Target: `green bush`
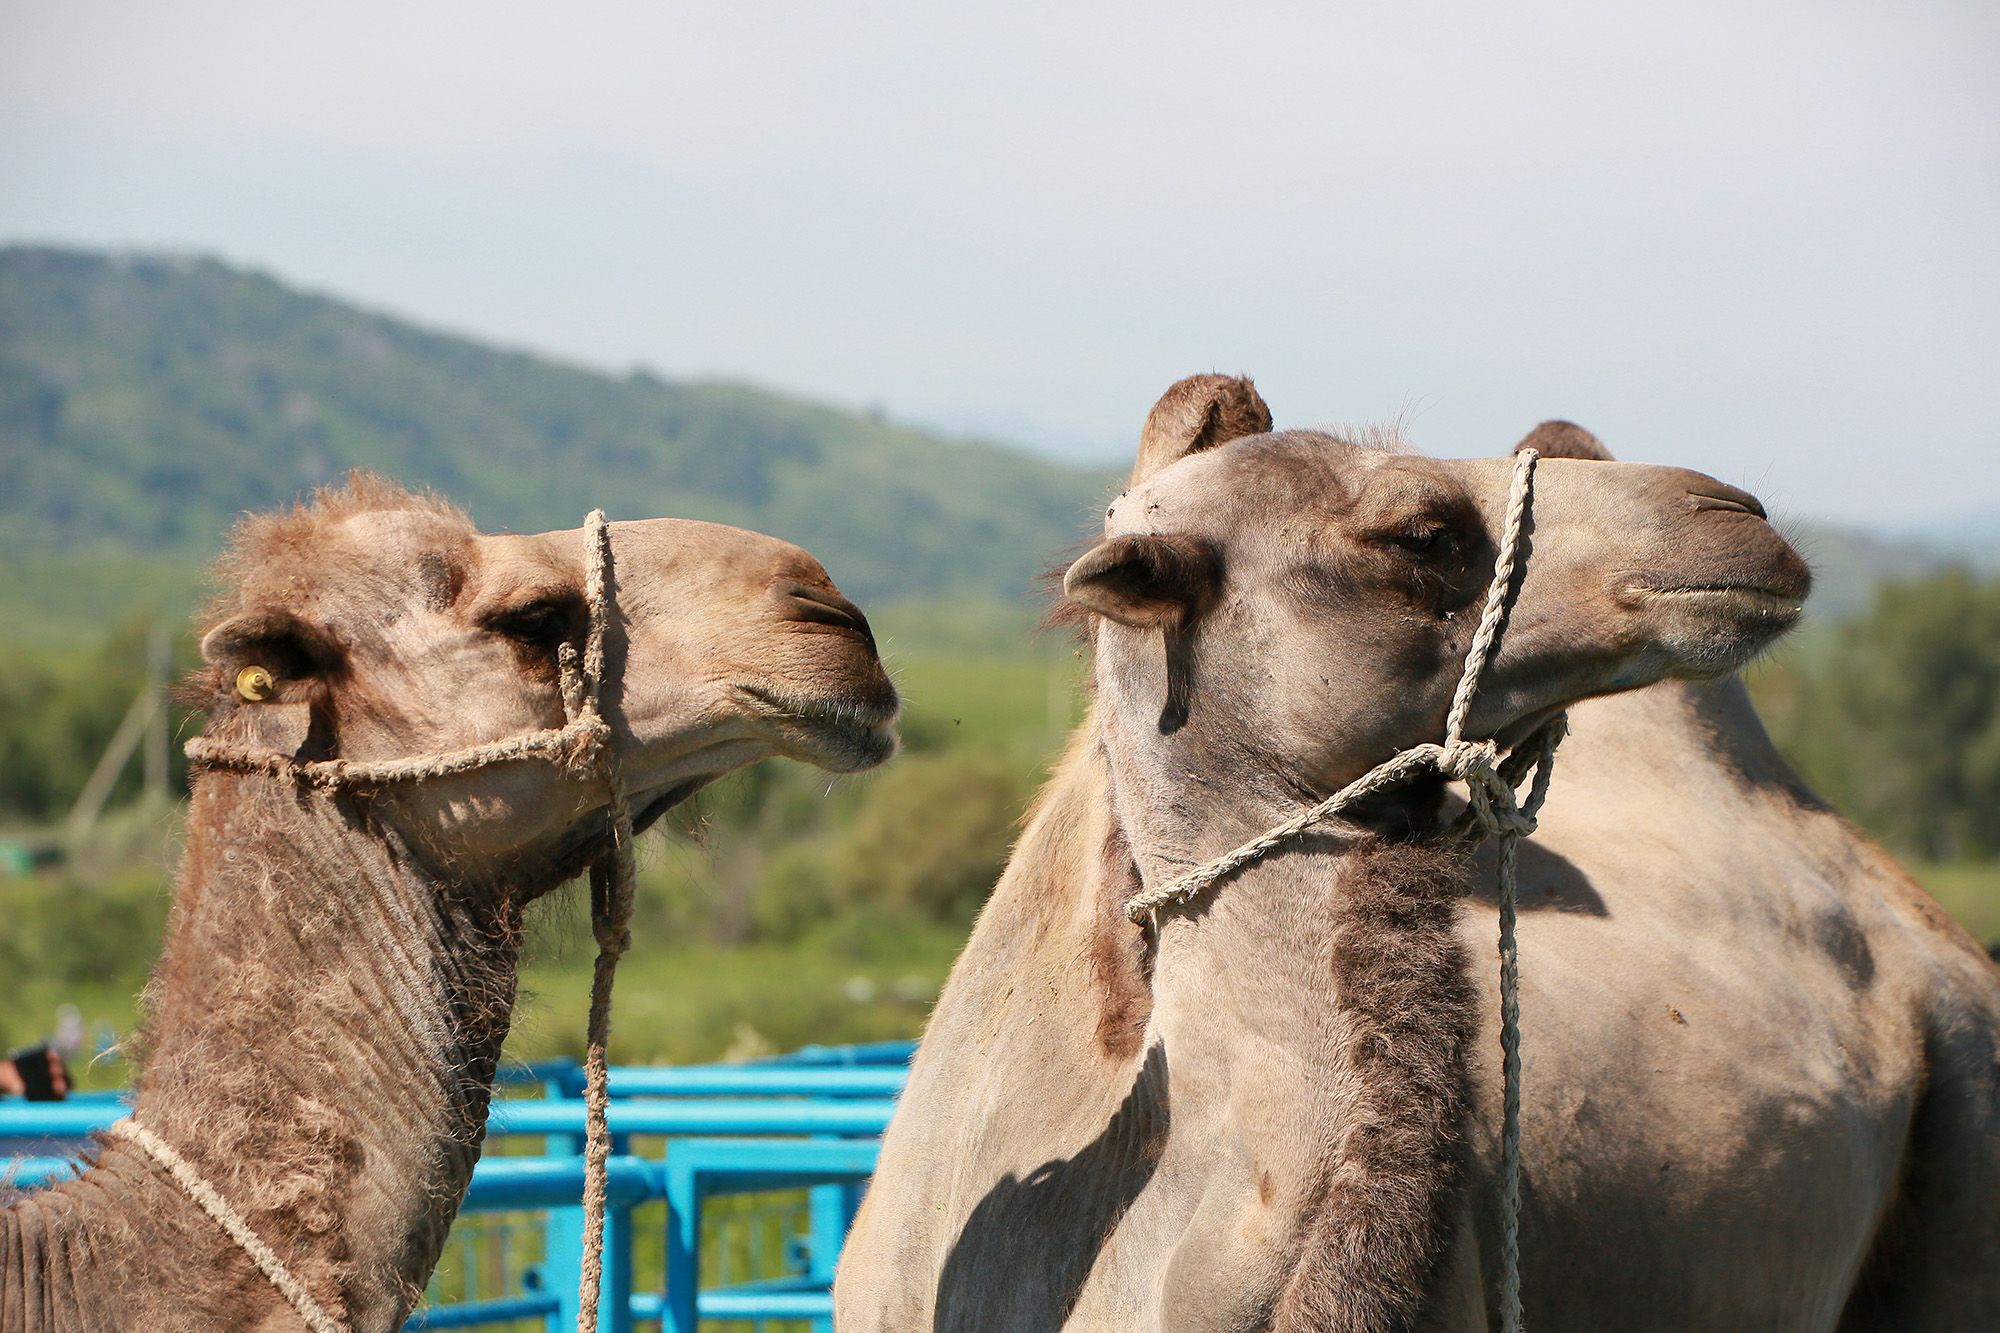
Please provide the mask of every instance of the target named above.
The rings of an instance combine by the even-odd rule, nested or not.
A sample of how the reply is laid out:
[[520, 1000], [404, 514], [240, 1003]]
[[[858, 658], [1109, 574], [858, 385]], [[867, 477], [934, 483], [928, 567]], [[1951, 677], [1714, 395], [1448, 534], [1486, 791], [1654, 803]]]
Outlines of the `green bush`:
[[1926, 578], [1883, 585], [1866, 615], [1840, 625], [1820, 653], [1797, 652], [1753, 676], [1753, 687], [1774, 737], [1812, 785], [1865, 827], [1905, 854], [1934, 862], [2000, 856], [2000, 579], [1978, 579], [1961, 569]]
[[961, 926], [969, 924], [1006, 863], [1016, 818], [1033, 785], [1010, 768], [955, 752], [907, 755], [857, 787], [856, 797], [822, 836], [784, 843], [766, 857], [751, 906], [758, 934], [771, 938], [790, 938], [817, 922], [850, 915]]
[[[158, 954], [170, 897], [168, 875], [160, 868], [133, 864], [98, 882], [64, 874], [0, 881], [0, 976], [6, 979], [0, 1011], [0, 1051], [45, 1039], [52, 1030], [58, 1005], [77, 1004], [89, 1030], [129, 1031], [136, 1013], [136, 999]], [[116, 1082], [121, 1075], [115, 1068], [86, 1083]]]
[[136, 990], [142, 984], [159, 947], [168, 899], [162, 874], [134, 866], [104, 884], [88, 884], [65, 877], [47, 877], [13, 882], [0, 891], [0, 911], [6, 915], [6, 928], [0, 931], [0, 974], [16, 978], [35, 976], [63, 987], [97, 982]]
[[[51, 652], [16, 647], [0, 650], [0, 816], [12, 821], [46, 821], [61, 818], [69, 810], [146, 681], [146, 624], [135, 620], [115, 629], [96, 649], [86, 652]], [[112, 804], [123, 803], [138, 791], [140, 766], [135, 757], [113, 788]], [[170, 786], [177, 793], [185, 790], [186, 764], [177, 742], [169, 746]], [[189, 711], [174, 705], [169, 712], [169, 735], [184, 736], [192, 730]], [[191, 639], [176, 644], [173, 659], [176, 671], [192, 668], [196, 655]]]

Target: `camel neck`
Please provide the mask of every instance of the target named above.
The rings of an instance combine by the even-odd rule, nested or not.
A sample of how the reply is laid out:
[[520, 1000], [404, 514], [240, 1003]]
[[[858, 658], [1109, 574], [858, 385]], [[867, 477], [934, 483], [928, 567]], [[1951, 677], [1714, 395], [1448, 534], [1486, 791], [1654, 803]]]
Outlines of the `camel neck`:
[[300, 793], [266, 778], [210, 775], [200, 782], [190, 811], [188, 847], [163, 955], [151, 982], [135, 1117], [187, 1157], [330, 1308], [343, 1309], [356, 1329], [397, 1325], [434, 1266], [482, 1141], [494, 1072], [512, 1010], [519, 940], [518, 901], [504, 886], [442, 883], [423, 872], [405, 847], [343, 796]]
[[[1174, 1124], [1202, 1141], [1235, 1142], [1252, 1158], [1259, 1143], [1309, 1144], [1304, 1157], [1273, 1157], [1272, 1195], [1313, 1233], [1292, 1271], [1267, 1294], [1277, 1327], [1404, 1328], [1415, 1324], [1448, 1241], [1461, 1176], [1468, 1045], [1476, 1018], [1467, 961], [1454, 924], [1470, 865], [1460, 849], [1436, 837], [1390, 840], [1364, 826], [1309, 831], [1184, 906], [1163, 910], [1153, 945], [1149, 1034], [1174, 1072]], [[1113, 810], [1146, 882], [1172, 876], [1269, 828], [1300, 808], [1287, 793], [1255, 780], [1194, 781], [1195, 767], [1128, 749], [1107, 736]], [[1248, 1104], [1227, 1091], [1248, 1085], [1268, 1090]], [[1410, 812], [1399, 807], [1378, 823], [1409, 823]]]

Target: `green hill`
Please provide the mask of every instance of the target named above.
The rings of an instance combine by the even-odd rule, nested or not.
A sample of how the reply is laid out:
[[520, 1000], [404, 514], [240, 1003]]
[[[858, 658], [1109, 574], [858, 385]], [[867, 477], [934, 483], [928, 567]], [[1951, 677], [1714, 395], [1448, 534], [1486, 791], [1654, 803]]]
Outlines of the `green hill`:
[[737, 523], [797, 540], [822, 558], [845, 588], [860, 599], [1026, 598], [1036, 572], [1082, 533], [1111, 477], [991, 445], [949, 440], [872, 417], [732, 383], [668, 381], [642, 372], [620, 378], [419, 328], [213, 260], [17, 247], [0, 250], [0, 555], [13, 573], [0, 597], [24, 614], [6, 632], [148, 604], [177, 610], [198, 567], [236, 513], [281, 503], [358, 465], [446, 493], [489, 529], [537, 530], [573, 525], [594, 505], [617, 517], [677, 515]]
[[[21, 246], [0, 249], [0, 562], [0, 643], [96, 641], [109, 623], [137, 614], [186, 615], [204, 564], [235, 514], [282, 503], [359, 465], [446, 493], [489, 529], [537, 530], [574, 524], [595, 505], [618, 517], [677, 515], [731, 522], [784, 536], [814, 550], [851, 593], [869, 604], [923, 603], [910, 627], [973, 649], [1019, 640], [1026, 616], [1000, 607], [1027, 598], [1035, 575], [1088, 530], [1113, 475], [1054, 463], [998, 445], [952, 440], [862, 414], [734, 383], [671, 381], [640, 372], [621, 378], [417, 327], [214, 260]], [[1982, 545], [1935, 533], [1927, 543], [1807, 525], [1798, 534], [1820, 573], [1814, 620], [1838, 620], [1865, 605], [1876, 582], [1923, 573]]]

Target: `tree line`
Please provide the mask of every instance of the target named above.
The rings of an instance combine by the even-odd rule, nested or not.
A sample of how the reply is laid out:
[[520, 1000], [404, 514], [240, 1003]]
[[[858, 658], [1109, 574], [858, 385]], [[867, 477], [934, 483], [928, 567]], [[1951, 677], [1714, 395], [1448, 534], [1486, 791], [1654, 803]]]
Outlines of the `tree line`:
[[[1790, 645], [1751, 672], [1751, 687], [1775, 740], [1813, 787], [1899, 854], [1927, 862], [2000, 859], [2000, 580], [1955, 569], [1883, 585], [1866, 612]], [[759, 893], [743, 895], [744, 909], [712, 922], [724, 935], [791, 930], [822, 901], [830, 910], [862, 904], [953, 920], [969, 917], [1001, 862], [1014, 817], [1031, 789], [1018, 762], [999, 765], [950, 735], [913, 734], [904, 757], [882, 774], [844, 787], [831, 804], [806, 800], [810, 779], [770, 768], [729, 783], [707, 802], [701, 823], [710, 853], [724, 854], [738, 833], [756, 841]], [[19, 647], [0, 655], [0, 827], [51, 826], [66, 814], [145, 680], [145, 625], [133, 622], [115, 629], [92, 653], [42, 653]], [[172, 714], [174, 783], [184, 791], [186, 774], [178, 743], [199, 721], [177, 705]], [[114, 806], [138, 793], [136, 763], [114, 790]], [[194, 644], [183, 639], [174, 650], [177, 671], [194, 666]], [[809, 831], [811, 846], [790, 847], [789, 831]], [[1040, 733], [1022, 744], [1047, 744]]]
[[1880, 586], [1868, 611], [1785, 653], [1753, 674], [1752, 687], [1775, 741], [1817, 791], [1901, 855], [1935, 863], [2000, 858], [2000, 578], [1976, 576], [1961, 568], [1934, 575]]

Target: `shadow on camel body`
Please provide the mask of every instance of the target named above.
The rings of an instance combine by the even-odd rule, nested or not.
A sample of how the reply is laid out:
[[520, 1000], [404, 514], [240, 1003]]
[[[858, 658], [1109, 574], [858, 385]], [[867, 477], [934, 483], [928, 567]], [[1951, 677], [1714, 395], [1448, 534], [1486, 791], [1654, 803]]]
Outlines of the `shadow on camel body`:
[[[195, 779], [184, 855], [162, 954], [148, 986], [132, 1118], [192, 1164], [333, 1319], [359, 1333], [397, 1330], [423, 1291], [479, 1155], [495, 1068], [512, 1013], [524, 907], [600, 855], [610, 837], [604, 785], [554, 763], [522, 760], [375, 790], [323, 790], [287, 775], [206, 770]], [[586, 632], [586, 531], [482, 536], [456, 509], [360, 475], [294, 511], [244, 521], [218, 571], [223, 592], [205, 619], [204, 670], [187, 685], [220, 743], [300, 760], [392, 761], [459, 750], [563, 725], [558, 655]], [[777, 753], [845, 772], [877, 764], [893, 750], [896, 701], [865, 621], [808, 554], [781, 541], [718, 525], [665, 519], [609, 525], [614, 581], [601, 708], [638, 826], [728, 771]], [[81, 1178], [13, 1199], [0, 1209], [0, 1329], [8, 1333], [300, 1329], [300, 1317], [242, 1249], [132, 1141], [112, 1138]]]
[[[844, 1331], [1479, 1329], [1495, 1326], [1500, 1084], [1491, 851], [1455, 867], [1393, 829], [1422, 810], [1386, 810], [1373, 827], [1274, 855], [1162, 924], [1157, 945], [1119, 911], [1142, 877], [1118, 769], [1099, 638], [1100, 698], [1029, 815], [1020, 843], [939, 1001], [839, 1273], [836, 1301]], [[1524, 1096], [1523, 1288], [1534, 1329], [1944, 1329], [2000, 1326], [2000, 1098], [1994, 1079], [2000, 972], [1891, 860], [1815, 799], [1775, 754], [1737, 681], [1667, 682], [1577, 705], [1537, 836], [1523, 843], [1520, 867]], [[1174, 459], [1270, 428], [1248, 383], [1207, 377], [1171, 389], [1150, 421], [1135, 485]], [[1529, 441], [1558, 460], [1605, 457], [1582, 431], [1548, 426]], [[1520, 614], [1531, 623], [1541, 551], [1531, 555]], [[1228, 803], [1227, 790], [1208, 784], [1186, 801]], [[1321, 857], [1343, 868], [1316, 878], [1302, 868]], [[1226, 835], [1192, 852], [1195, 861], [1234, 844]]]

